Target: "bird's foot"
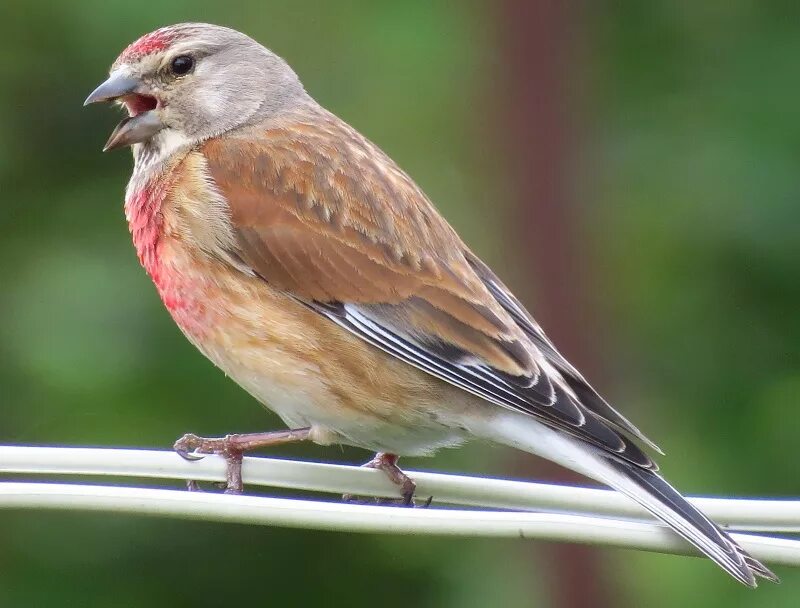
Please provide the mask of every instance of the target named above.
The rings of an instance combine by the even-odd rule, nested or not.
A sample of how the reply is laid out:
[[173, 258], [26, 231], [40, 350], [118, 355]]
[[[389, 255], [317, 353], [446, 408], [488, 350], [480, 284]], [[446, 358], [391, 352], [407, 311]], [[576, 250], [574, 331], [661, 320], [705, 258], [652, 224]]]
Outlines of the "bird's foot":
[[[190, 433], [186, 434], [174, 443], [173, 449], [183, 458], [190, 461], [198, 460], [209, 454], [216, 454], [221, 456], [226, 460], [227, 466], [225, 488], [225, 493], [234, 494], [242, 493], [243, 486], [241, 474], [243, 454], [254, 449], [305, 440], [309, 439], [311, 428], [302, 428], [283, 431], [241, 434], [231, 434], [217, 438], [204, 438]], [[186, 487], [190, 491], [199, 491], [196, 481], [189, 480]]]
[[391, 481], [400, 487], [402, 499], [375, 498], [371, 499], [365, 499], [348, 494], [343, 495], [343, 501], [366, 504], [398, 505], [408, 507], [416, 507], [427, 508], [432, 502], [432, 496], [419, 505], [415, 504], [414, 497], [416, 490], [416, 483], [397, 466], [398, 455], [386, 453], [377, 453], [373, 459], [362, 465], [362, 467], [376, 469], [383, 471]]

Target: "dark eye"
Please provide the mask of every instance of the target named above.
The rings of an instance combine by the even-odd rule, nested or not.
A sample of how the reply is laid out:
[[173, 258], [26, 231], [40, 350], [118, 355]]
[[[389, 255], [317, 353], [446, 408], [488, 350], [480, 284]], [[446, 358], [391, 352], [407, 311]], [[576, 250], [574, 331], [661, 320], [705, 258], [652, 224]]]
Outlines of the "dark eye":
[[191, 57], [184, 54], [173, 59], [170, 65], [172, 73], [176, 75], [184, 75], [191, 71], [194, 66], [194, 59]]

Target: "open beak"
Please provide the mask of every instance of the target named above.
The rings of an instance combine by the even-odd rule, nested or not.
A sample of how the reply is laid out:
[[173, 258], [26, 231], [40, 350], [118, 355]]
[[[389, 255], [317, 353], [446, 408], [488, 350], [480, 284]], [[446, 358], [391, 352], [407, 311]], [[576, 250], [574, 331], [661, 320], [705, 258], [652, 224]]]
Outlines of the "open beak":
[[124, 147], [143, 142], [148, 140], [165, 127], [155, 112], [158, 106], [158, 100], [150, 93], [139, 79], [116, 71], [89, 95], [83, 106], [100, 102], [119, 102], [127, 108], [129, 116], [121, 121], [114, 130], [105, 145], [103, 151]]

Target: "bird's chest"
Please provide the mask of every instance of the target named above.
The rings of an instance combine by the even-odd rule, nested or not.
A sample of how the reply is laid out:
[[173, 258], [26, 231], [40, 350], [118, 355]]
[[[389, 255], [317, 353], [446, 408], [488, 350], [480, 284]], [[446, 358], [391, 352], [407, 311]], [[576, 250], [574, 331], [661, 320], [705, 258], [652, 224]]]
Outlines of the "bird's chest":
[[209, 311], [205, 303], [203, 271], [194, 261], [190, 250], [181, 246], [180, 235], [175, 226], [175, 218], [169, 203], [174, 179], [167, 175], [145, 181], [130, 190], [125, 202], [125, 212], [135, 249], [140, 262], [152, 280], [162, 301], [176, 322], [186, 334], [199, 338], [205, 333], [210, 322]]
[[166, 308], [188, 339], [216, 365], [260, 401], [276, 411], [290, 426], [314, 426], [328, 431], [337, 441], [405, 454], [423, 453], [435, 445], [449, 445], [458, 439], [449, 425], [436, 421], [431, 411], [444, 398], [445, 385], [375, 349], [258, 277], [208, 253], [208, 245], [203, 239], [214, 219], [197, 220], [202, 214], [192, 213], [196, 223], [187, 220], [187, 205], [197, 205], [202, 196], [189, 196], [168, 176], [130, 188], [126, 203], [126, 214], [138, 258], [152, 279]]
[[284, 388], [288, 393], [306, 385], [319, 371], [306, 361], [317, 345], [316, 336], [306, 322], [307, 311], [285, 295], [275, 291], [262, 280], [230, 265], [207, 251], [203, 239], [213, 228], [214, 218], [187, 210], [187, 205], [201, 205], [202, 193], [190, 192], [181, 184], [182, 176], [168, 176], [137, 183], [128, 191], [125, 208], [133, 243], [140, 261], [152, 280], [162, 301], [176, 323], [191, 342], [219, 367], [252, 393], [272, 393]]
[[223, 262], [226, 248], [232, 248], [232, 234], [224, 203], [209, 187], [202, 156], [189, 152], [156, 170], [135, 172], [129, 186], [125, 204], [125, 212], [138, 258], [155, 285], [161, 299], [173, 318], [190, 340], [199, 346], [213, 334], [225, 328], [223, 322], [231, 318], [231, 307], [240, 283], [230, 275], [241, 274]]
[[185, 336], [213, 363], [263, 403], [267, 403], [296, 426], [307, 426], [317, 417], [316, 404], [325, 402], [327, 391], [321, 383], [320, 371], [312, 354], [315, 350], [313, 335], [294, 311], [295, 303], [276, 293], [264, 282], [249, 276], [199, 251], [168, 196], [163, 198], [158, 189], [141, 189], [128, 198], [126, 209], [132, 238], [139, 260], [151, 278], [163, 303]]

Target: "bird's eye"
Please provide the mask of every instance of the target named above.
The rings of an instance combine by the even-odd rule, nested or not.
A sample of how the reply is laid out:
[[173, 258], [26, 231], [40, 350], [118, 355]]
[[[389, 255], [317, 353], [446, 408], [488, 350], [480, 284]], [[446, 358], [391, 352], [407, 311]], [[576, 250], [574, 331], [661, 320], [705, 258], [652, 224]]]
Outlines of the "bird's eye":
[[182, 55], [174, 58], [171, 63], [170, 66], [172, 73], [179, 76], [184, 75], [191, 71], [194, 66], [194, 59], [191, 57], [186, 55]]

